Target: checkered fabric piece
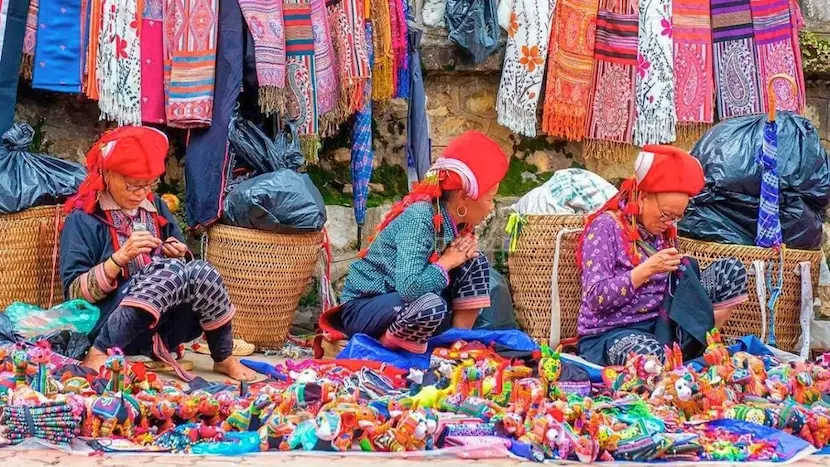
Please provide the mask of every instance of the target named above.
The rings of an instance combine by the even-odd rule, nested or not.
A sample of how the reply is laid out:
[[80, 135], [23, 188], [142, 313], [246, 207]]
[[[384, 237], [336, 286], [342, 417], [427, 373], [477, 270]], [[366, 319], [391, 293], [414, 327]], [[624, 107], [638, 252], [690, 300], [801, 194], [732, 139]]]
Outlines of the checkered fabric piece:
[[[489, 262], [482, 252], [481, 255], [466, 262], [455, 270], [453, 274], [452, 287], [452, 299], [453, 309], [462, 309], [485, 308], [490, 305], [490, 269]], [[475, 306], [464, 306], [473, 304]]]
[[746, 294], [748, 290], [748, 281], [746, 268], [737, 258], [726, 258], [714, 262], [701, 272], [700, 279], [702, 284], [713, 304], [716, 305]]
[[395, 322], [389, 327], [389, 332], [396, 337], [403, 340], [420, 344], [425, 343], [438, 332], [439, 327], [446, 318], [449, 312], [446, 302], [436, 294], [428, 293], [402, 307]]

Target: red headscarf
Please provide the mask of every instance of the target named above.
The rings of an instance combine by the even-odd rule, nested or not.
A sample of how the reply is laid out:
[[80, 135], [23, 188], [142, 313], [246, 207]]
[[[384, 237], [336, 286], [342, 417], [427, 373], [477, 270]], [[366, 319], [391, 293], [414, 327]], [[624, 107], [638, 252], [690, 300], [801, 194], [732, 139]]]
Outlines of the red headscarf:
[[[628, 256], [635, 266], [640, 263], [640, 257], [636, 249], [636, 242], [641, 239], [636, 224], [636, 219], [640, 214], [638, 199], [640, 193], [683, 193], [693, 197], [701, 192], [705, 184], [703, 169], [698, 160], [682, 149], [666, 145], [646, 145], [635, 161], [635, 176], [623, 182], [618, 193], [587, 218], [586, 226], [590, 225], [598, 216], [608, 211], [616, 212], [620, 218], [624, 236], [628, 243]], [[582, 266], [582, 255], [585, 232], [579, 238], [577, 261]], [[672, 224], [666, 233], [669, 240], [673, 241], [677, 235], [676, 229]]]
[[[423, 181], [416, 184], [411, 192], [392, 207], [381, 223], [377, 227], [370, 241], [411, 204], [422, 201], [432, 202], [441, 197], [443, 192], [462, 189], [474, 200], [498, 184], [504, 177], [508, 168], [508, 159], [497, 143], [479, 131], [467, 131], [449, 144], [444, 151], [443, 156], [436, 161], [427, 173]], [[442, 219], [440, 212], [436, 212], [433, 221], [437, 231], [440, 230]], [[360, 257], [365, 256], [368, 248], [360, 252]]]
[[[112, 171], [133, 179], [148, 180], [160, 177], [165, 171], [165, 161], [169, 147], [167, 136], [159, 130], [149, 127], [120, 127], [106, 133], [91, 147], [86, 156], [87, 176], [76, 194], [66, 202], [65, 209], [67, 213], [79, 208], [91, 214], [96, 206], [98, 192], [105, 189], [103, 171]], [[147, 197], [152, 200], [152, 192]]]

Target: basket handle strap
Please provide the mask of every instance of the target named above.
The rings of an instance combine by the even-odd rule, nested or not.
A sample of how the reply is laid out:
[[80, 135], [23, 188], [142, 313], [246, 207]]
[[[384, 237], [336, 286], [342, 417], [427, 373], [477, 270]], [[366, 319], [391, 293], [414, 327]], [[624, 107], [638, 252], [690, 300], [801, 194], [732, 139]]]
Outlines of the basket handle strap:
[[551, 348], [556, 348], [559, 344], [561, 337], [561, 304], [558, 283], [560, 256], [563, 238], [566, 235], [583, 232], [583, 228], [566, 228], [559, 231], [556, 236], [551, 281], [551, 324], [550, 329], [549, 344]]
[[811, 345], [811, 323], [814, 307], [814, 302], [812, 282], [812, 263], [808, 261], [798, 263], [794, 273], [800, 277], [801, 285], [801, 298], [800, 321], [802, 332], [802, 343], [800, 351], [800, 357], [806, 360], [809, 356]]
[[761, 341], [766, 344], [767, 340], [766, 332], [767, 330], [767, 314], [766, 310], [767, 298], [765, 273], [766, 265], [764, 260], [754, 260], [750, 269], [750, 273], [755, 275], [756, 291], [756, 295], [758, 299], [762, 321], [761, 326]]

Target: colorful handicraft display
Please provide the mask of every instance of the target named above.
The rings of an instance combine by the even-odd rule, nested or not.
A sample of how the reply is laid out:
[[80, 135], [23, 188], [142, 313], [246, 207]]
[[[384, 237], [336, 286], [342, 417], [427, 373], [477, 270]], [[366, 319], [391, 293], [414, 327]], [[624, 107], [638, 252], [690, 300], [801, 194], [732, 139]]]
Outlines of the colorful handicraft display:
[[[459, 342], [433, 352], [428, 370], [411, 370], [406, 380], [400, 372], [366, 362], [340, 361], [288, 362], [273, 369], [274, 380], [235, 388], [187, 391], [173, 384], [163, 384], [139, 366], [128, 367], [120, 350], [111, 350], [102, 376], [84, 378], [67, 369], [53, 369], [47, 345], [1, 350], [0, 444], [17, 443], [33, 437], [54, 443], [69, 443], [77, 436], [97, 438], [91, 445], [100, 450], [123, 449], [236, 455], [250, 452], [299, 450], [397, 452], [438, 449], [451, 446], [492, 446], [533, 460], [625, 461], [676, 460], [784, 461], [794, 455], [782, 444], [823, 447], [830, 441], [830, 409], [824, 400], [830, 387], [830, 369], [824, 362], [787, 364], [770, 357], [758, 357], [742, 352], [730, 354], [716, 329], [710, 333], [701, 371], [683, 364], [679, 348], [666, 349], [666, 363], [651, 356], [633, 355], [624, 366], [604, 369], [604, 384], [582, 394], [562, 379], [570, 374], [560, 352], [543, 345], [539, 352], [522, 360], [501, 357], [494, 349], [478, 343]], [[124, 437], [116, 443], [99, 440], [111, 436]]]

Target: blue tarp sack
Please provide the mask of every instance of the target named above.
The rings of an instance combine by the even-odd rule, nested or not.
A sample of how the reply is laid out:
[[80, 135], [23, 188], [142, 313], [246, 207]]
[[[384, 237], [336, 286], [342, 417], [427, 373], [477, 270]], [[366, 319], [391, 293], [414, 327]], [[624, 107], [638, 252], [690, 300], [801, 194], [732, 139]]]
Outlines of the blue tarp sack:
[[27, 152], [35, 136], [34, 128], [25, 123], [16, 123], [3, 134], [0, 156], [0, 214], [12, 214], [34, 207], [61, 203], [65, 198], [74, 194], [86, 176], [86, 170], [79, 164], [44, 155]]

